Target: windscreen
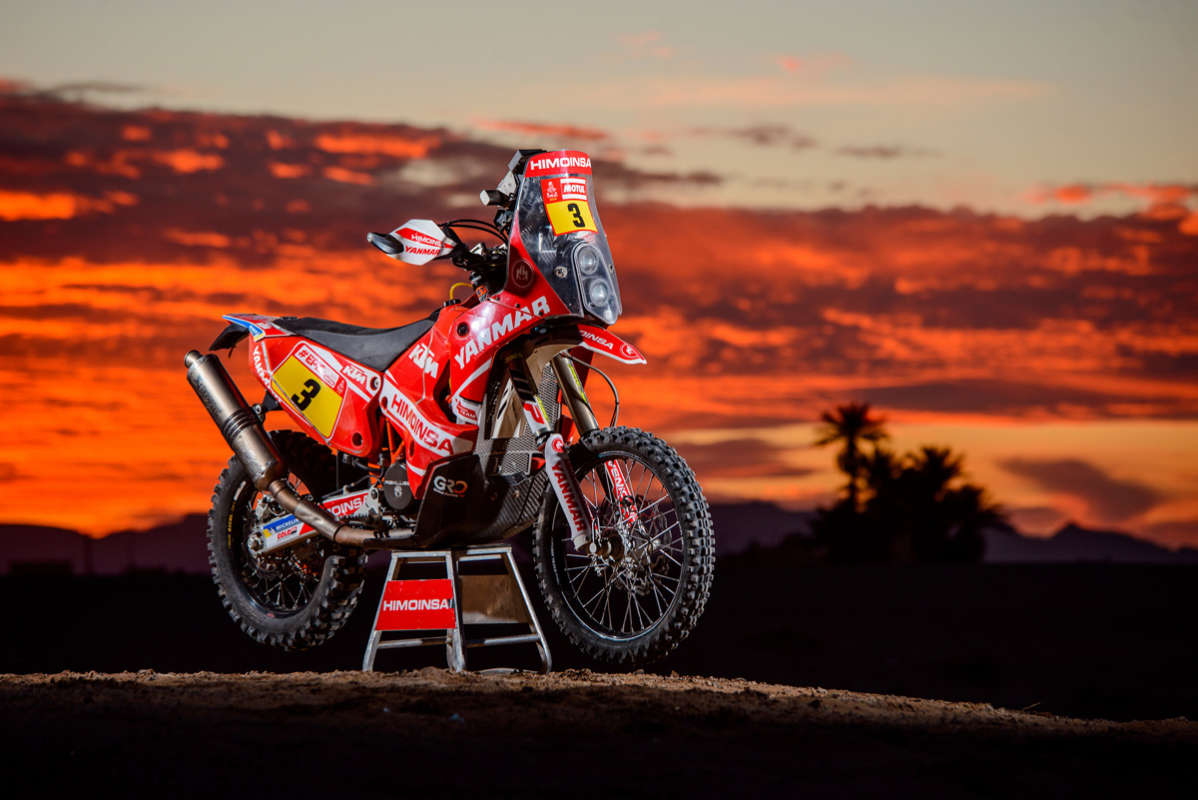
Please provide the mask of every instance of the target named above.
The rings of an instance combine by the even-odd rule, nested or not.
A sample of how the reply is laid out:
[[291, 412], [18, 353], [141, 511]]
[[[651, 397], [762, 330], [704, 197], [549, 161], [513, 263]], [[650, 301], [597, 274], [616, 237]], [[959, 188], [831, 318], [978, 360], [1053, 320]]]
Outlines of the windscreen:
[[539, 270], [571, 312], [579, 316], [591, 316], [607, 324], [615, 323], [622, 309], [614, 265], [595, 202], [590, 157], [578, 151], [558, 151], [531, 156], [526, 164], [517, 200], [515, 225], [535, 268]]

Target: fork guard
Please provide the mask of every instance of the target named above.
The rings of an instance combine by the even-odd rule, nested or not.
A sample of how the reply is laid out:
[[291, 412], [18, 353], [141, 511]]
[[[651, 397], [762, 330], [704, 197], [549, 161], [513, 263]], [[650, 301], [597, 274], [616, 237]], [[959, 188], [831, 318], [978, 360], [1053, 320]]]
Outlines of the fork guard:
[[510, 381], [522, 408], [527, 426], [541, 446], [549, 481], [571, 529], [571, 543], [580, 553], [592, 540], [594, 527], [567, 453], [567, 446], [561, 434], [551, 429], [546, 420], [543, 406], [525, 362], [517, 357], [508, 361]]
[[545, 468], [548, 472], [555, 494], [571, 528], [571, 542], [577, 551], [582, 552], [593, 539], [593, 523], [567, 453], [563, 437], [558, 433], [553, 433], [547, 439], [544, 446]]

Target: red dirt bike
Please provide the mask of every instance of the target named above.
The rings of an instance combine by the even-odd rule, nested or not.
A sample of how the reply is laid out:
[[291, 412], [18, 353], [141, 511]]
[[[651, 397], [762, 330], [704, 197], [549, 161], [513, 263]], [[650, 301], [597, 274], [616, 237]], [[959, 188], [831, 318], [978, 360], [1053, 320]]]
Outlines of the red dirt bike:
[[[590, 372], [606, 376], [590, 362], [596, 353], [626, 364], [646, 363], [638, 349], [608, 331], [623, 310], [611, 254], [596, 210], [590, 157], [577, 151], [519, 150], [497, 188], [480, 193], [485, 204], [499, 207], [493, 222], [411, 220], [388, 234], [370, 233], [367, 241], [392, 258], [417, 266], [442, 257], [468, 272], [475, 291], [465, 301], [451, 300], [425, 319], [390, 329], [369, 329], [316, 318], [234, 314], [209, 349], [230, 350], [248, 336], [251, 368], [267, 390], [261, 403], [250, 407], [215, 354], [187, 353], [188, 379], [235, 454], [215, 487], [208, 527], [211, 568], [224, 605], [247, 634], [261, 642], [294, 651], [320, 645], [340, 629], [360, 600], [367, 550], [444, 548], [499, 541], [532, 529], [531, 550], [538, 584], [555, 622], [574, 645], [597, 661], [634, 666], [662, 658], [691, 633], [708, 599], [713, 574], [714, 540], [708, 505], [691, 469], [672, 448], [648, 432], [615, 425], [619, 399], [609, 427], [600, 427], [583, 386]], [[263, 422], [268, 412], [282, 409], [301, 430], [266, 433]], [[494, 236], [498, 246], [466, 245], [459, 230]]]

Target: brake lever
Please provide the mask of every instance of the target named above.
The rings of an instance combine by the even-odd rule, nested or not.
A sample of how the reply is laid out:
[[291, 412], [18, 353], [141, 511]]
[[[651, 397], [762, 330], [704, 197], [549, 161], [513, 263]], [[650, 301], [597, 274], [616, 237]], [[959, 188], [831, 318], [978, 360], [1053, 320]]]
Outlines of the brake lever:
[[465, 247], [465, 246], [459, 239], [450, 255], [451, 260], [454, 265], [472, 272], [477, 272], [479, 267], [485, 264], [487, 261], [486, 257]]

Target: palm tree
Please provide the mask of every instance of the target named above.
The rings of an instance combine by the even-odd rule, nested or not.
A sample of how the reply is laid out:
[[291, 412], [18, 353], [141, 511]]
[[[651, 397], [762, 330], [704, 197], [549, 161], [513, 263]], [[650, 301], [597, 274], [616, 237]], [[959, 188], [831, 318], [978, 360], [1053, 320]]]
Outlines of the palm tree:
[[869, 403], [850, 403], [838, 407], [833, 411], [826, 411], [821, 414], [821, 424], [817, 431], [816, 445], [821, 447], [841, 441], [842, 447], [838, 454], [838, 467], [849, 477], [845, 487], [848, 504], [855, 511], [861, 510], [859, 500], [866, 458], [862, 452], [862, 443], [869, 442], [875, 444], [889, 438], [883, 426], [884, 419], [871, 416]]
[[946, 447], [924, 446], [917, 451], [906, 455], [902, 466], [888, 490], [877, 490], [869, 508], [877, 522], [891, 527], [891, 551], [895, 560], [948, 561], [980, 561], [984, 551], [983, 531], [986, 527], [1003, 522], [1002, 510], [992, 503], [983, 487], [965, 482], [964, 457]]
[[953, 453], [950, 448], [925, 445], [917, 452], [909, 456], [911, 475], [921, 494], [933, 502], [941, 500], [953, 481], [963, 476], [963, 457]]

